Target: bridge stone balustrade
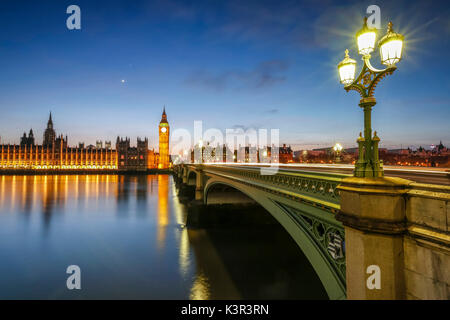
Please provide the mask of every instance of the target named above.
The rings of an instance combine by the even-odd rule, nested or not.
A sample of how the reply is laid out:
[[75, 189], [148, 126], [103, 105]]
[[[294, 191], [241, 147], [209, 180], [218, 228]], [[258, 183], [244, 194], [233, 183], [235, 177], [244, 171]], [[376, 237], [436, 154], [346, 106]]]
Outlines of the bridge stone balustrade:
[[[382, 178], [372, 179], [351, 177], [344, 179], [339, 187], [341, 196], [341, 210], [336, 218], [344, 224], [346, 241], [347, 295], [348, 299], [450, 299], [450, 262], [449, 211], [450, 187], [433, 185], [419, 184], [399, 178]], [[378, 266], [380, 270], [380, 289], [372, 288], [367, 283], [369, 266]]]

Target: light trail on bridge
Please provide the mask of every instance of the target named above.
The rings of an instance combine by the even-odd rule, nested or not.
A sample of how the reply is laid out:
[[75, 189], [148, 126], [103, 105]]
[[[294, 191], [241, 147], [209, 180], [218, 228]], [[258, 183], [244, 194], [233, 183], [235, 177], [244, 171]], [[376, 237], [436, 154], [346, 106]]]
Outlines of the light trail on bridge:
[[[420, 183], [431, 184], [450, 185], [450, 169], [446, 168], [433, 168], [413, 167], [407, 168], [400, 166], [384, 166], [385, 177], [398, 177]], [[213, 163], [203, 163], [206, 165], [226, 165], [240, 167], [253, 167], [257, 168], [270, 167], [278, 167], [280, 171], [323, 172], [338, 173], [351, 175], [354, 169], [354, 165], [348, 164], [302, 164], [298, 163], [292, 164], [273, 164], [251, 163], [232, 163], [217, 162]]]

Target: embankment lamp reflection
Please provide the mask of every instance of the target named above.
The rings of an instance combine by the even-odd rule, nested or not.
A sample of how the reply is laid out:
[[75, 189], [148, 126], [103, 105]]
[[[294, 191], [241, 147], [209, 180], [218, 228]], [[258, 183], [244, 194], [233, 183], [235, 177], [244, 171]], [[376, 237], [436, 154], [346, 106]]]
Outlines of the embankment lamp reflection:
[[387, 75], [392, 74], [397, 68], [395, 64], [401, 61], [404, 38], [401, 34], [394, 32], [392, 23], [389, 21], [387, 32], [385, 36], [381, 38], [378, 44], [381, 63], [387, 66], [386, 68], [381, 70], [373, 67], [370, 62], [371, 54], [375, 49], [376, 43], [376, 37], [377, 29], [367, 27], [367, 18], [364, 18], [364, 23], [362, 29], [356, 33], [356, 40], [358, 51], [362, 56], [363, 66], [360, 73], [355, 80], [356, 61], [349, 57], [349, 51], [345, 49], [345, 57], [338, 65], [338, 70], [340, 81], [343, 84], [346, 91], [355, 90], [360, 94], [361, 98], [359, 105], [364, 111], [364, 137], [361, 133], [357, 141], [359, 149], [359, 157], [355, 167], [354, 175], [357, 177], [380, 177], [384, 176], [382, 163], [379, 159], [378, 150], [378, 145], [380, 140], [375, 131], [374, 136], [372, 136], [371, 121], [371, 111], [376, 102], [374, 95], [374, 91], [379, 81]]

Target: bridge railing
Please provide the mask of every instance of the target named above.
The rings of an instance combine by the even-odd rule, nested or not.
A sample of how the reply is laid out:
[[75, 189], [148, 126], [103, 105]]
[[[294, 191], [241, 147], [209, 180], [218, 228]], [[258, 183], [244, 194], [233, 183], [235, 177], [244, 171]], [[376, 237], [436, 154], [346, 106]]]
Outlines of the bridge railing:
[[321, 172], [302, 171], [300, 170], [292, 171], [279, 169], [277, 173], [272, 175], [262, 175], [260, 168], [234, 166], [204, 165], [204, 171], [214, 173], [219, 173], [240, 180], [245, 183], [249, 183], [255, 186], [259, 186], [264, 188], [283, 193], [288, 196], [297, 197], [302, 197], [304, 201], [309, 201], [315, 205], [320, 204], [334, 211], [340, 209], [340, 199], [338, 186], [344, 178], [350, 175]]

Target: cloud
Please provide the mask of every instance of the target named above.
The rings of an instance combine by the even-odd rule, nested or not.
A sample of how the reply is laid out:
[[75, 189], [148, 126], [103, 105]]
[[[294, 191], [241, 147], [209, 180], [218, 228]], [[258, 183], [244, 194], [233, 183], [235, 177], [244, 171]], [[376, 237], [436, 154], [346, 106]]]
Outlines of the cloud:
[[[257, 42], [263, 40], [264, 44], [271, 43], [303, 49], [324, 49], [337, 50], [354, 45], [354, 34], [362, 25], [362, 18], [366, 13], [367, 6], [374, 4], [371, 0], [357, 1], [311, 0], [290, 0], [286, 1], [268, 0], [230, 0], [221, 2], [211, 1], [187, 2], [180, 0], [156, 0], [164, 9], [163, 13], [172, 19], [181, 21], [188, 20], [204, 26], [204, 34], [209, 41], [216, 42], [226, 41]], [[448, 17], [449, 10], [447, 6], [432, 5], [425, 1], [398, 0], [396, 1], [380, 0], [377, 4], [381, 10], [382, 25], [384, 34], [388, 20], [393, 20], [398, 32], [411, 31], [421, 33], [413, 36], [417, 38], [424, 37], [428, 40], [430, 34], [441, 34], [448, 35], [450, 31], [450, 23]], [[439, 17], [436, 27], [429, 28], [426, 22]], [[437, 41], [442, 39], [436, 36]], [[422, 31], [421, 26], [426, 26]]]
[[149, 4], [149, 10], [157, 11], [158, 14], [165, 14], [174, 19], [179, 19], [189, 21], [193, 21], [198, 18], [198, 10], [200, 9], [193, 4], [189, 4], [183, 1], [169, 0], [157, 0]]
[[208, 30], [212, 33], [212, 38], [241, 41], [243, 42], [255, 40], [275, 41], [277, 42], [291, 45], [293, 40], [303, 37], [308, 37], [311, 33], [310, 19], [324, 10], [329, 2], [328, 0], [281, 1], [265, 0], [248, 0], [244, 1], [236, 0], [229, 0], [223, 8], [226, 13], [225, 18], [218, 21]]
[[226, 71], [215, 73], [205, 70], [199, 70], [194, 72], [185, 79], [185, 83], [189, 85], [203, 87], [219, 91], [230, 89], [236, 90], [249, 89], [256, 89], [267, 88], [286, 81], [286, 77], [283, 73], [289, 69], [289, 63], [283, 60], [271, 60], [262, 62], [250, 70], [238, 70]]

